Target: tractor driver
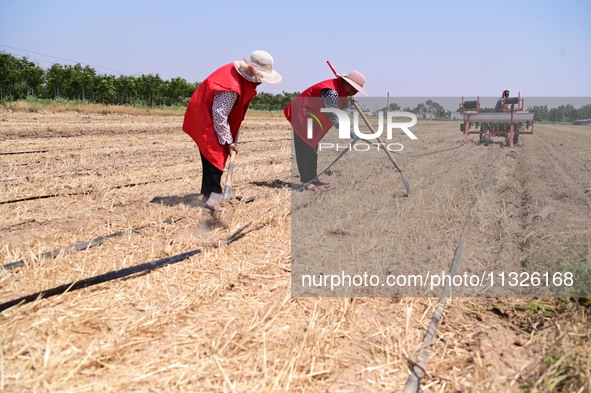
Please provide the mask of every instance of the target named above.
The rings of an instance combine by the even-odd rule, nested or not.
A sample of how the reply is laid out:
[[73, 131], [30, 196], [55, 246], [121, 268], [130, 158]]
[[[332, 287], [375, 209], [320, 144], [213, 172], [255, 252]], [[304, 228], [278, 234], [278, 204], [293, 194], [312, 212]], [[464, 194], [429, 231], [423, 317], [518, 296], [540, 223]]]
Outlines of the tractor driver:
[[508, 110], [508, 109], [504, 103], [505, 99], [509, 98], [510, 94], [510, 90], [504, 90], [501, 97], [498, 99], [495, 108], [495, 112], [504, 112]]
[[[501, 97], [498, 99], [495, 108], [495, 112], [507, 112], [511, 110], [505, 105], [505, 100], [509, 98], [510, 94], [510, 90], [504, 90]], [[518, 144], [519, 139], [519, 135], [520, 134], [516, 133], [513, 138], [513, 142], [514, 144]], [[505, 136], [505, 140], [508, 145], [509, 138], [509, 134], [508, 134], [506, 135]]]

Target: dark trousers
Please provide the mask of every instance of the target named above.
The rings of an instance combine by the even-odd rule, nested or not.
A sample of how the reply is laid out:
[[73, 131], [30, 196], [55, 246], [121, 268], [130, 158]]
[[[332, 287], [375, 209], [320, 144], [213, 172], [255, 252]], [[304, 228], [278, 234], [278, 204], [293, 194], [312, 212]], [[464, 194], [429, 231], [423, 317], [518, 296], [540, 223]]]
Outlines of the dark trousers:
[[294, 143], [296, 159], [301, 182], [306, 183], [314, 179], [317, 175], [317, 148], [312, 148], [299, 137], [295, 131], [293, 132], [294, 138]]
[[202, 176], [201, 194], [206, 198], [208, 198], [212, 192], [222, 194], [221, 179], [223, 171], [218, 169], [212, 164], [200, 153], [203, 171]]

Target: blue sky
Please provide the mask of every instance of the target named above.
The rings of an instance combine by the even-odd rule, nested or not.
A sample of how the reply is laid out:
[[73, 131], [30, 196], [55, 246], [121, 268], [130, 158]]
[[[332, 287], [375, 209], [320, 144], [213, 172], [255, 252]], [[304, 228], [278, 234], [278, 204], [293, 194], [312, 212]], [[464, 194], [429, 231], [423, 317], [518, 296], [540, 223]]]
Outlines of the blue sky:
[[292, 1], [145, 1], [0, 0], [0, 51], [27, 57], [46, 69], [53, 63], [90, 65], [102, 74], [159, 74], [164, 80], [179, 76], [192, 82], [200, 81], [221, 65], [249, 55], [254, 49], [265, 49], [274, 56], [277, 70], [284, 76], [282, 84], [258, 89], [266, 92], [301, 91], [313, 83], [332, 77], [325, 61], [330, 59], [342, 73], [356, 68], [367, 76], [366, 90], [373, 96], [477, 96], [497, 97], [506, 88], [530, 97], [591, 97], [591, 2], [587, 1], [435, 1]]

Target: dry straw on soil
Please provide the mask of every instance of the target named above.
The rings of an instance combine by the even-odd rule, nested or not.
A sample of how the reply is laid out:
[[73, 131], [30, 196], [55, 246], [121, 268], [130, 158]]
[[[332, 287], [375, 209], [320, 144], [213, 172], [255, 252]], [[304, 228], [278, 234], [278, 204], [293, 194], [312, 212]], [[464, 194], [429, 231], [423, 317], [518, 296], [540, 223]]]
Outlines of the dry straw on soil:
[[[201, 208], [198, 151], [181, 129], [182, 117], [100, 112], [20, 111], [14, 108], [0, 112], [0, 153], [19, 153], [0, 156], [0, 202], [51, 195], [57, 196], [0, 204], [0, 255], [3, 264], [26, 258], [23, 268], [0, 271], [0, 302], [73, 281], [199, 248], [204, 253], [154, 271], [29, 303], [3, 312], [0, 317], [0, 391], [249, 391], [364, 392], [402, 391], [438, 302], [436, 297], [410, 297], [408, 293], [370, 299], [361, 289], [347, 297], [291, 297], [292, 257], [303, 258], [306, 268], [323, 272], [341, 262], [335, 255], [347, 255], [353, 267], [375, 271], [418, 272], [425, 268], [448, 270], [461, 232], [466, 234], [459, 272], [479, 272], [483, 267], [500, 269], [579, 267], [589, 263], [591, 186], [589, 127], [542, 125], [518, 147], [464, 145], [456, 122], [420, 122], [413, 129], [419, 139], [405, 144], [404, 152], [396, 156], [411, 182], [412, 196], [406, 199], [400, 178], [385, 155], [346, 155], [324, 179], [332, 183], [333, 190], [290, 196], [291, 133], [281, 115], [250, 114], [244, 124], [231, 193], [235, 195], [230, 212], [214, 216]], [[573, 300], [531, 296], [514, 288], [495, 298], [451, 298], [432, 344], [422, 387], [429, 391], [589, 391], [590, 385], [590, 323], [587, 309]], [[40, 259], [35, 256], [64, 246], [146, 224], [143, 230], [114, 238], [88, 250], [67, 252], [54, 259]], [[242, 237], [226, 247], [224, 240], [248, 222]], [[336, 152], [321, 152], [320, 168], [336, 158]], [[488, 192], [479, 199], [479, 192], [494, 170], [495, 175]], [[465, 225], [468, 209], [473, 213], [469, 227]], [[168, 218], [181, 218], [174, 223], [162, 223]], [[244, 197], [260, 196], [246, 204]]]

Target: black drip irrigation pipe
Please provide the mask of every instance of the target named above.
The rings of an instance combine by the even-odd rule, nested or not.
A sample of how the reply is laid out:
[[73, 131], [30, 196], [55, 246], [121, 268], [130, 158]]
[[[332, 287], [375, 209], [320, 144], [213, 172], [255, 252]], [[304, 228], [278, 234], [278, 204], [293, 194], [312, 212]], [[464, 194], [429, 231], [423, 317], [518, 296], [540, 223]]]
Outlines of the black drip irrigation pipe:
[[[182, 261], [192, 256], [203, 253], [203, 249], [196, 249], [187, 252], [141, 264], [136, 266], [122, 269], [84, 279], [29, 295], [0, 304], [0, 313], [15, 306], [54, 296], [121, 278], [153, 270]], [[236, 230], [226, 239], [225, 244], [228, 245], [238, 240], [246, 235], [244, 231], [254, 223], [259, 218], [274, 210], [278, 206], [278, 202], [259, 216]], [[301, 191], [320, 176], [326, 172], [342, 158], [350, 150], [345, 150], [311, 181], [301, 185], [290, 194], [290, 197]], [[360, 140], [360, 138], [353, 141], [352, 146]]]
[[41, 153], [45, 153], [49, 151], [50, 150], [37, 150], [35, 151], [29, 151], [11, 152], [0, 152], [0, 155], [19, 155], [26, 154]]
[[[15, 306], [29, 303], [38, 300], [54, 296], [121, 278], [153, 270], [182, 261], [191, 257], [202, 253], [203, 249], [196, 249], [187, 252], [141, 264], [136, 266], [122, 269], [91, 277], [28, 295], [0, 304], [0, 313]], [[224, 241], [227, 246], [238, 240], [246, 235], [244, 231], [254, 223], [259, 218], [270, 212], [278, 206], [278, 202], [263, 213], [235, 231]], [[337, 161], [341, 159], [348, 150], [345, 150], [314, 179], [328, 171]], [[303, 184], [291, 193], [290, 197], [296, 193], [304, 189], [304, 187], [313, 181]], [[358, 143], [356, 139], [353, 144]]]
[[139, 265], [110, 272], [81, 280], [71, 283], [62, 285], [54, 288], [42, 291], [0, 304], [0, 312], [4, 311], [15, 306], [24, 304], [65, 293], [92, 286], [109, 281], [136, 274], [149, 271], [179, 262], [193, 256], [201, 253], [202, 249], [198, 249], [149, 262]]
[[[137, 233], [146, 228], [152, 226], [152, 223], [140, 226], [113, 233], [86, 241], [78, 243], [51, 251], [42, 253], [36, 256], [36, 259], [42, 259], [55, 258], [64, 253], [70, 251], [81, 251], [101, 244], [108, 240], [128, 234]], [[17, 261], [6, 264], [1, 267], [5, 270], [8, 270], [24, 266], [26, 262], [25, 258]], [[160, 221], [164, 224], [174, 223], [183, 219], [181, 218], [170, 218]]]
[[[4, 201], [0, 201], [0, 205], [4, 204], [8, 204], [26, 201], [44, 199], [55, 197], [67, 196], [86, 195], [90, 194], [93, 191], [83, 191], [79, 192], [63, 194], [52, 194], [22, 198], [18, 199]], [[112, 189], [116, 189], [129, 188], [137, 186], [149, 184], [159, 182], [164, 182], [178, 180], [186, 178], [184, 177], [178, 177], [161, 180], [153, 180], [142, 182], [132, 183], [110, 187], [106, 190]]]
[[141, 182], [133, 183], [111, 187], [110, 189], [118, 189], [132, 187], [159, 182], [164, 182], [178, 180], [186, 178], [183, 175], [182, 177], [178, 177], [161, 180], [153, 180]]
[[83, 193], [71, 193], [67, 194], [52, 194], [37, 196], [23, 198], [5, 201], [0, 201], [0, 205], [3, 204], [17, 203], [20, 202], [34, 200], [44, 199], [62, 196], [70, 196], [82, 194]]
[[[195, 255], [201, 254], [203, 249], [196, 249], [187, 252], [126, 268], [91, 277], [42, 291], [0, 304], [0, 313], [12, 307], [32, 302], [41, 299], [50, 297], [125, 277], [153, 270], [182, 261]], [[54, 257], [69, 250], [82, 250], [100, 244], [108, 239], [128, 233], [136, 232], [147, 227], [143, 226], [119, 232], [42, 254], [38, 258]], [[342, 153], [311, 181], [301, 185], [291, 193], [290, 197], [301, 191], [320, 176], [325, 173], [351, 149], [342, 151]], [[226, 239], [225, 244], [228, 245], [246, 235], [244, 231], [257, 220], [254, 219], [239, 228]], [[0, 202], [0, 204], [12, 203], [18, 201], [53, 197], [58, 195], [48, 195], [39, 197], [25, 198], [20, 200]], [[25, 262], [21, 260], [3, 266], [4, 270], [21, 266]], [[113, 187], [118, 188], [130, 187], [156, 182], [149, 181]], [[260, 217], [268, 213], [279, 205], [277, 203], [259, 216]], [[251, 202], [260, 196], [256, 196], [245, 199], [246, 203]], [[482, 195], [492, 180], [492, 175], [482, 191]], [[177, 180], [183, 178], [164, 179], [164, 181]], [[361, 139], [355, 139], [351, 146], [357, 143]], [[180, 219], [170, 219], [170, 223]], [[455, 268], [452, 264], [452, 269], [457, 269], [457, 263]], [[80, 193], [75, 193], [70, 195], [76, 195]]]
[[[153, 261], [91, 277], [28, 295], [0, 304], [0, 313], [12, 307], [29, 303], [38, 300], [51, 297], [69, 292], [103, 283], [125, 277], [151, 271], [165, 266], [180, 262], [191, 257], [202, 253], [203, 249], [197, 249], [163, 258]], [[226, 239], [225, 244], [228, 245], [241, 238], [245, 235], [244, 230], [252, 224], [254, 220], [241, 227], [232, 234]], [[274, 208], [273, 207], [264, 213], [265, 214]]]
[[[451, 296], [451, 283], [449, 283], [444, 287], [433, 316], [422, 343], [417, 362], [411, 362], [410, 373], [403, 391], [403, 393], [416, 393], [420, 392], [420, 382], [427, 374], [426, 369], [426, 365], [429, 353], [429, 348], [435, 337], [437, 326], [444, 313], [444, 308], [447, 301]], [[466, 229], [470, 225], [472, 218], [472, 206], [468, 211], [464, 227], [457, 244], [451, 266], [450, 267], [449, 274], [452, 278], [456, 275], [463, 248], [464, 237]], [[484, 186], [479, 193], [475, 203], [485, 194], [496, 175], [497, 169], [495, 169], [486, 181]]]

